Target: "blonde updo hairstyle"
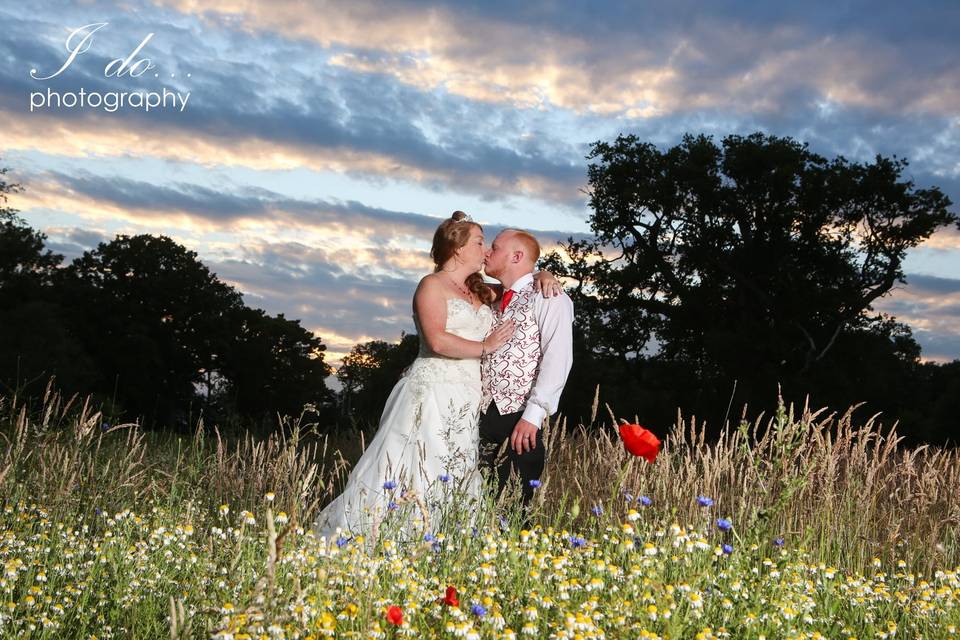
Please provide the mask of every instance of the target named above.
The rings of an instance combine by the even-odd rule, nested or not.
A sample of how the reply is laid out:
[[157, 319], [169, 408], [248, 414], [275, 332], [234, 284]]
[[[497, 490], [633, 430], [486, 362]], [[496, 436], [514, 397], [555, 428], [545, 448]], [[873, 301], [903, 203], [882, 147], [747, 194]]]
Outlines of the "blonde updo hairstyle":
[[[430, 255], [435, 265], [435, 272], [441, 271], [444, 264], [456, 254], [457, 250], [465, 246], [469, 240], [470, 234], [473, 228], [482, 229], [480, 225], [474, 222], [462, 211], [455, 211], [451, 216], [440, 224], [435, 232]], [[483, 303], [490, 303], [495, 296], [492, 290], [484, 283], [481, 274], [477, 272], [468, 276], [465, 283], [469, 290]]]

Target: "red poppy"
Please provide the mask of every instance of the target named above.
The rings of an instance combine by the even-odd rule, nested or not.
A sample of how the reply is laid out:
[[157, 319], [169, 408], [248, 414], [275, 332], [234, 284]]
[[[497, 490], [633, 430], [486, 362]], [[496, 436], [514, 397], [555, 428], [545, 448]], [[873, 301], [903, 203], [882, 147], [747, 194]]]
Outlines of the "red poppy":
[[403, 613], [401, 607], [394, 605], [392, 605], [387, 608], [386, 614], [386, 618], [389, 623], [398, 626], [403, 623]]
[[619, 430], [621, 437], [628, 452], [636, 456], [645, 458], [648, 462], [653, 463], [660, 450], [661, 442], [654, 434], [637, 424], [621, 424]]
[[446, 594], [443, 601], [446, 605], [453, 606], [459, 606], [458, 594], [456, 588], [452, 586], [448, 586], [446, 590]]

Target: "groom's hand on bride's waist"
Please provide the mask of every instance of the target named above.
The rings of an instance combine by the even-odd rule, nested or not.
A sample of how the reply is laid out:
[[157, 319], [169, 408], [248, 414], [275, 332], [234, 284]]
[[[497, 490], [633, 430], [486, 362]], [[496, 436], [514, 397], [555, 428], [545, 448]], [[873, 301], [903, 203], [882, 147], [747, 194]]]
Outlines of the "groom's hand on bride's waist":
[[538, 436], [538, 429], [536, 425], [526, 420], [521, 418], [515, 426], [510, 438], [510, 447], [519, 455], [532, 450], [536, 447], [536, 440]]

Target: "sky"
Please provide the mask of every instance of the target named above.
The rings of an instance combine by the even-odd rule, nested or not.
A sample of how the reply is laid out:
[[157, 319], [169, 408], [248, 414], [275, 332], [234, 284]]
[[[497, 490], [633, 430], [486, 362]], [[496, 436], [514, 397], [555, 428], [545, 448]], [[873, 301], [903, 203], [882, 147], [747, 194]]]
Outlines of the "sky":
[[[743, 2], [368, 2], [146, 0], [57, 2], [0, 3], [0, 162], [25, 189], [10, 200], [32, 226], [47, 234], [49, 247], [71, 259], [118, 234], [164, 234], [193, 250], [220, 278], [241, 290], [248, 305], [297, 319], [323, 339], [334, 363], [361, 340], [394, 340], [413, 329], [410, 300], [418, 279], [430, 271], [429, 241], [440, 220], [459, 208], [484, 224], [488, 240], [505, 225], [531, 229], [549, 251], [561, 239], [590, 236], [585, 157], [592, 143], [629, 132], [666, 149], [688, 132], [722, 136], [760, 131], [806, 141], [815, 153], [869, 162], [878, 154], [908, 158], [907, 176], [919, 187], [937, 186], [960, 204], [960, 2], [763, 3]], [[952, 226], [908, 253], [905, 283], [873, 306], [910, 324], [927, 361], [960, 359], [960, 231]]]

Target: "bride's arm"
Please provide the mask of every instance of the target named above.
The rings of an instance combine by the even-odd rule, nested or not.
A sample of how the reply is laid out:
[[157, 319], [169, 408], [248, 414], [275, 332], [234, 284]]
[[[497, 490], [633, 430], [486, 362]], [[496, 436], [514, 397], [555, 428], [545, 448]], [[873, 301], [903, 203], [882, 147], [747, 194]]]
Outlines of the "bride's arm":
[[452, 358], [477, 358], [502, 346], [514, 331], [513, 321], [502, 323], [497, 327], [482, 341], [469, 340], [446, 331], [447, 304], [444, 290], [434, 278], [427, 276], [420, 283], [414, 297], [414, 311], [417, 316], [422, 333], [421, 338], [433, 353]]
[[549, 271], [542, 270], [534, 273], [534, 284], [535, 290], [541, 292], [544, 298], [548, 298], [561, 295], [563, 291], [562, 285], [558, 279]]

